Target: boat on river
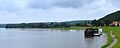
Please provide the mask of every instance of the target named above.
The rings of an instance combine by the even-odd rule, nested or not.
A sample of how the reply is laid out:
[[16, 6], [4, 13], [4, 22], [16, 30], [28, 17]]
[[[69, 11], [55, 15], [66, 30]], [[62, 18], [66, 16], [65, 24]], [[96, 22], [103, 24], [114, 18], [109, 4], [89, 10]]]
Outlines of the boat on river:
[[86, 29], [84, 35], [85, 33], [85, 37], [87, 37], [98, 36], [102, 35], [102, 29], [94, 28], [88, 28]]

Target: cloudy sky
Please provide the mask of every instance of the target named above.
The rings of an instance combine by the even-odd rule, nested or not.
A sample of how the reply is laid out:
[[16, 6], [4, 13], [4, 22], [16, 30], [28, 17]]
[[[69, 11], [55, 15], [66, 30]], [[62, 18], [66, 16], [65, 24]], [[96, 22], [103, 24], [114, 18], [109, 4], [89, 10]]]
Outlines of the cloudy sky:
[[0, 23], [14, 23], [29, 22], [53, 22], [58, 21], [56, 22], [61, 21], [59, 22], [64, 21], [79, 20], [87, 20], [98, 19], [108, 14], [116, 11], [119, 10], [120, 6], [120, 0], [0, 0]]

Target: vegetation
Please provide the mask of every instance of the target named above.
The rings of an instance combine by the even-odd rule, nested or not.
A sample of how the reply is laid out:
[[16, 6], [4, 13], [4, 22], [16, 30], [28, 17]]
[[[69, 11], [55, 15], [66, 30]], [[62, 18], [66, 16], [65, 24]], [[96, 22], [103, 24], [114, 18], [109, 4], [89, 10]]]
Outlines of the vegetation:
[[[110, 24], [115, 21], [116, 21], [120, 22], [120, 11], [119, 11], [109, 14], [102, 18], [98, 20], [96, 20], [96, 19], [92, 21], [92, 25], [95, 26], [103, 26], [104, 33], [105, 32], [108, 36], [108, 42], [103, 46], [101, 47], [104, 48], [105, 48], [111, 44], [113, 40], [112, 39], [111, 34], [110, 36], [110, 31], [112, 31], [114, 33], [118, 40], [117, 44], [112, 48], [119, 48], [120, 46], [120, 27], [113, 27], [111, 26], [110, 28]], [[71, 28], [74, 29], [85, 29], [87, 27], [82, 27], [84, 28]], [[94, 27], [93, 26], [93, 28], [94, 28]]]
[[103, 27], [104, 31], [104, 33], [108, 34], [107, 35], [107, 39], [108, 41], [104, 46], [103, 44], [102, 48], [105, 48], [111, 44], [113, 40], [112, 39], [111, 34], [110, 36], [110, 31], [109, 27]]
[[[117, 44], [112, 48], [116, 48], [120, 47], [120, 27], [102, 27], [104, 31], [105, 34], [106, 32], [108, 41], [104, 46], [103, 44], [102, 48], [105, 48], [111, 44], [113, 40], [112, 39], [112, 38], [110, 34], [110, 30], [111, 31], [114, 33], [118, 40]], [[76, 27], [64, 28], [55, 28], [58, 29], [62, 29], [67, 30], [71, 29], [80, 30], [85, 30], [87, 28], [99, 28], [97, 27], [93, 26], [95, 27]]]
[[110, 31], [112, 31], [114, 33], [118, 40], [117, 44], [112, 48], [119, 48], [120, 46], [120, 27], [103, 27], [103, 28], [106, 34], [107, 32], [108, 36], [108, 40], [107, 44], [102, 47], [102, 48], [106, 48], [109, 44], [110, 45], [111, 42], [112, 44], [112, 39], [110, 35]]
[[91, 21], [89, 20], [86, 20], [82, 21], [74, 21], [60, 22], [53, 22], [39, 23], [28, 23], [14, 24], [6, 24], [6, 26], [4, 27], [9, 28], [67, 28], [73, 26], [91, 26]]
[[110, 30], [108, 31], [112, 31], [114, 33], [118, 40], [117, 44], [112, 48], [119, 48], [120, 46], [120, 27], [108, 27], [106, 28]]
[[106, 48], [108, 46], [112, 43], [112, 37], [110, 35], [110, 31], [112, 31], [114, 33], [118, 40], [117, 44], [112, 48], [119, 48], [120, 46], [120, 27], [110, 27], [110, 25], [111, 23], [115, 21], [120, 22], [120, 11], [118, 11], [110, 14], [109, 14], [102, 18], [98, 20], [96, 20], [96, 19], [92, 21], [92, 24], [95, 26], [109, 26], [109, 27], [103, 27], [103, 28], [105, 32], [106, 34], [107, 32], [108, 37], [108, 41], [106, 45], [102, 46], [102, 48]]
[[109, 26], [112, 22], [116, 21], [120, 21], [120, 11], [119, 11], [109, 14], [102, 18], [98, 20], [93, 20], [93, 25], [98, 26]]
[[[115, 21], [120, 21], [120, 11], [119, 11], [109, 14], [102, 18], [98, 20], [94, 19], [96, 20], [90, 21], [91, 20], [83, 21], [75, 21], [61, 22], [54, 22], [40, 23], [28, 23], [14, 24], [6, 24], [6, 26], [4, 27], [9, 28], [47, 28], [62, 29], [77, 29], [78, 30], [88, 28], [97, 28], [92, 26], [103, 26], [104, 31], [108, 36], [108, 42], [103, 46], [102, 47], [102, 48], [106, 48], [108, 46], [112, 43], [112, 37], [110, 35], [110, 31], [112, 31], [114, 33], [118, 40], [117, 44], [112, 48], [119, 48], [120, 46], [120, 27], [110, 27], [110, 24]], [[93, 27], [90, 27], [91, 26]]]

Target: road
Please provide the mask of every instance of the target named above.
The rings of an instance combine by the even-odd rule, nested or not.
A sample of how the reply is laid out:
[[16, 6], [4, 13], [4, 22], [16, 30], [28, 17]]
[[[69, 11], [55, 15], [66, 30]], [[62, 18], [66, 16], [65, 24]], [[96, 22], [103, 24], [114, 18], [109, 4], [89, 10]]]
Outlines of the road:
[[113, 32], [110, 32], [113, 42], [106, 48], [112, 48], [117, 42], [118, 41]]

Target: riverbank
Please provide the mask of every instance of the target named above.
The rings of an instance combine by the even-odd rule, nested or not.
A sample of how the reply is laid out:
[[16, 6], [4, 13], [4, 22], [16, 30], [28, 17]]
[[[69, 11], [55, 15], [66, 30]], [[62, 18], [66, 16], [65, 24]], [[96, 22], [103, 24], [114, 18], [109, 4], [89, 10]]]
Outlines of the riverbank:
[[[108, 39], [107, 37], [108, 41], [104, 46], [103, 44], [102, 48], [105, 48], [109, 46], [113, 41], [111, 36], [110, 31], [113, 31], [114, 33], [114, 34], [118, 40], [118, 41], [113, 47], [113, 48], [117, 48], [120, 47], [119, 44], [120, 46], [120, 41], [119, 43], [120, 39], [120, 27], [102, 27], [104, 31], [105, 34], [106, 32]], [[78, 30], [85, 30], [87, 28], [99, 28], [97, 27], [72, 27], [70, 28], [54, 28], [56, 29], [60, 29], [67, 30], [72, 29], [75, 30], [73, 29]]]
[[106, 48], [113, 48], [113, 47], [118, 41], [113, 32], [112, 31], [110, 32], [113, 42]]
[[104, 48], [110, 45], [112, 42], [113, 41], [111, 36], [110, 35], [110, 31], [112, 31], [117, 39], [118, 39], [118, 42], [112, 47], [115, 48], [119, 48], [120, 46], [120, 41], [119, 43], [120, 39], [120, 27], [103, 27], [103, 28], [106, 34], [107, 32], [108, 36], [108, 40], [107, 44], [102, 47]]

